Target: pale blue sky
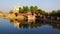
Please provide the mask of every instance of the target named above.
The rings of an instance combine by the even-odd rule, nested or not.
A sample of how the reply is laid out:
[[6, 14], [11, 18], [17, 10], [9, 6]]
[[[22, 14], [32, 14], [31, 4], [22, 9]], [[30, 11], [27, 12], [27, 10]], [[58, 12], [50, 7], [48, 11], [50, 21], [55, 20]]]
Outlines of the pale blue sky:
[[49, 11], [56, 10], [60, 9], [60, 0], [0, 0], [0, 10], [4, 11], [5, 12], [6, 12], [14, 8], [14, 6], [15, 6], [19, 3], [23, 6], [27, 6], [25, 5], [29, 6], [33, 5], [33, 6], [37, 5], [39, 8], [49, 12]]

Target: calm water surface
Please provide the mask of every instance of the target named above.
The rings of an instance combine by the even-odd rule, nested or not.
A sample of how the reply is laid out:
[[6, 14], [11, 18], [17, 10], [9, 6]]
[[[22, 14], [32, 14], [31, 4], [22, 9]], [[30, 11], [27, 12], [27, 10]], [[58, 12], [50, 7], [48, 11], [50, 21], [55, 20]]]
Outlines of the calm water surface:
[[60, 34], [60, 24], [57, 26], [53, 24], [54, 25], [44, 23], [40, 23], [30, 24], [22, 24], [10, 22], [8, 19], [4, 19], [0, 18], [0, 34]]

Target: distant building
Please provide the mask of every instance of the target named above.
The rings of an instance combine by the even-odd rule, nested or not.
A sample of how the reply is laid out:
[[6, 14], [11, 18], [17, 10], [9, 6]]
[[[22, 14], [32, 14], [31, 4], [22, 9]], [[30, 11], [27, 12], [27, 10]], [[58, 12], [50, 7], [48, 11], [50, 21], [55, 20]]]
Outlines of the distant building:
[[29, 12], [26, 14], [28, 18], [28, 23], [31, 22], [35, 22], [35, 15], [31, 15], [33, 14], [30, 12]]
[[14, 12], [12, 13], [19, 13], [19, 9], [21, 6], [21, 8], [23, 7], [19, 4], [17, 4], [12, 11]]

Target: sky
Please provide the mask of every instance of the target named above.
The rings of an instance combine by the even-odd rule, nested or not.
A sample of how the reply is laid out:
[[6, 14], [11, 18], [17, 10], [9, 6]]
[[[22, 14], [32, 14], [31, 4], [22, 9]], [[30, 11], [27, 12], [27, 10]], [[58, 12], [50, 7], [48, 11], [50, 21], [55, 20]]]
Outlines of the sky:
[[59, 10], [60, 8], [60, 0], [0, 0], [0, 10], [4, 12], [7, 12], [13, 9], [15, 5], [16, 6], [19, 2], [21, 6], [37, 6], [41, 9], [46, 11], [47, 12], [51, 12], [53, 10]]

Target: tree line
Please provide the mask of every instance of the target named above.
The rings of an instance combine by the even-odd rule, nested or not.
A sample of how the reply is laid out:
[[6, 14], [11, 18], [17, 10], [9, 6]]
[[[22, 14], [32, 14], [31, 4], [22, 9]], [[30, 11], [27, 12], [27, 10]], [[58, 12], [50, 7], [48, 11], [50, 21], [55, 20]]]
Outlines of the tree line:
[[[49, 16], [60, 17], [60, 10], [54, 10], [49, 13], [44, 10], [40, 9], [36, 6], [32, 6], [28, 7], [29, 6], [23, 6], [23, 8], [19, 7], [19, 13], [25, 13], [29, 12], [36, 13], [36, 12], [41, 14], [42, 15]], [[13, 13], [11, 10], [9, 13]]]
[[20, 7], [19, 9], [19, 13], [24, 13], [31, 12], [36, 13], [37, 12], [41, 14], [45, 14], [45, 11], [41, 9], [40, 10], [37, 6], [33, 6], [27, 7], [29, 6], [23, 6], [23, 8]]
[[53, 10], [52, 12], [47, 15], [55, 17], [60, 17], [60, 10]]

